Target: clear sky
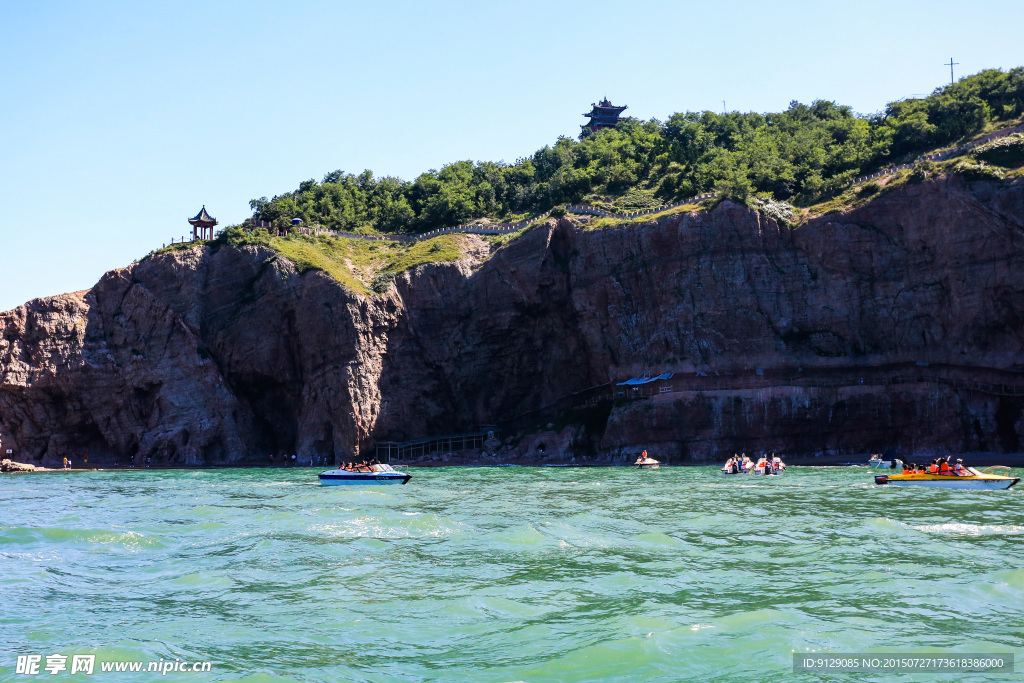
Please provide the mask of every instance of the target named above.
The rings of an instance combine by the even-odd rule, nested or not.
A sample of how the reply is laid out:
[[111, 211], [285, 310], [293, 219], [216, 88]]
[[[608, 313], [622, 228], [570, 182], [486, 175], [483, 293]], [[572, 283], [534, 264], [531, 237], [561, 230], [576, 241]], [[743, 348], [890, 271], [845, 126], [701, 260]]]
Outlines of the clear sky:
[[121, 267], [189, 231], [187, 220], [203, 205], [226, 226], [250, 216], [248, 200], [295, 189], [300, 181], [338, 169], [413, 179], [420, 172], [460, 159], [513, 161], [565, 135], [576, 136], [591, 103], [606, 95], [635, 117], [664, 119], [676, 111], [714, 109], [779, 111], [792, 100], [830, 99], [870, 114], [894, 99], [927, 93], [949, 81], [948, 59], [955, 58], [957, 75], [1024, 64], [1024, 1], [700, 2], [653, 0], [570, 2], [523, 0], [346, 2], [342, 0], [85, 2], [0, 0], [0, 205], [7, 207], [0, 228], [0, 311], [32, 298], [88, 288], [107, 270]]

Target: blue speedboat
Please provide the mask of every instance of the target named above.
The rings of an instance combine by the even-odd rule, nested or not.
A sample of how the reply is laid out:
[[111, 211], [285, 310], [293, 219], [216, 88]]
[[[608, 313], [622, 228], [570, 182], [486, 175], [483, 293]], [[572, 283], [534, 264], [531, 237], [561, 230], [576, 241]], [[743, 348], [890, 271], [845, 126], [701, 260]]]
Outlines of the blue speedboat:
[[319, 476], [320, 484], [327, 486], [350, 485], [377, 485], [406, 484], [411, 478], [410, 474], [398, 471], [386, 464], [376, 464], [353, 469], [335, 469], [322, 472]]

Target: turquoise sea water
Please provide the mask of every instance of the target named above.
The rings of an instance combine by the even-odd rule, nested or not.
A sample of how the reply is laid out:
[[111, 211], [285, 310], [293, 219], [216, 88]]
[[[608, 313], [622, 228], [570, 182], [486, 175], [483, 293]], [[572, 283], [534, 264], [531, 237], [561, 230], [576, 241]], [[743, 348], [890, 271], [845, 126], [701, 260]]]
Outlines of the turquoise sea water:
[[[876, 487], [867, 468], [793, 468], [781, 478], [723, 477], [712, 467], [651, 470], [620, 468], [412, 469], [413, 480], [405, 487], [319, 487], [315, 470], [297, 469], [51, 473], [0, 477], [0, 602], [0, 680], [227, 680], [390, 681], [963, 680], [1005, 680], [1008, 675], [794, 675], [792, 651], [860, 652], [879, 649], [1014, 652], [1024, 670], [1024, 501], [1021, 491], [981, 492]], [[101, 661], [211, 661], [210, 673], [14, 674], [17, 655], [94, 654]]]

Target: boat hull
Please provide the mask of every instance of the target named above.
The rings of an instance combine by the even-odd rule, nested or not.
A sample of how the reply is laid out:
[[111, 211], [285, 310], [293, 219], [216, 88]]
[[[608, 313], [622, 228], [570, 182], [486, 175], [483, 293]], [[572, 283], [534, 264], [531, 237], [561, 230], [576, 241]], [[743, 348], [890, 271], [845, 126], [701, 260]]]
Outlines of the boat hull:
[[411, 479], [411, 475], [402, 473], [346, 473], [342, 474], [322, 473], [319, 477], [320, 485], [325, 486], [375, 485], [404, 485]]
[[919, 486], [949, 489], [972, 490], [1007, 490], [1019, 482], [1021, 478], [1013, 477], [982, 477], [934, 476], [925, 478], [921, 477], [903, 479], [903, 478], [880, 475], [875, 477], [875, 483], [879, 485], [900, 486]]

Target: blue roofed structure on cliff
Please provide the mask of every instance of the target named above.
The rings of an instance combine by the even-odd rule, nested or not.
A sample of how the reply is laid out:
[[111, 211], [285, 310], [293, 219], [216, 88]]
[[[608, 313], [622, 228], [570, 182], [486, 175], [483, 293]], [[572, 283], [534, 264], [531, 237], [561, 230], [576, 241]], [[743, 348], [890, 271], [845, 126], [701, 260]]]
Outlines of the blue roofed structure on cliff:
[[623, 106], [619, 107], [612, 105], [610, 101], [606, 97], [598, 103], [592, 103], [592, 112], [583, 115], [590, 118], [587, 124], [581, 126], [583, 135], [606, 128], [611, 128], [617, 125], [621, 112], [629, 107]]

